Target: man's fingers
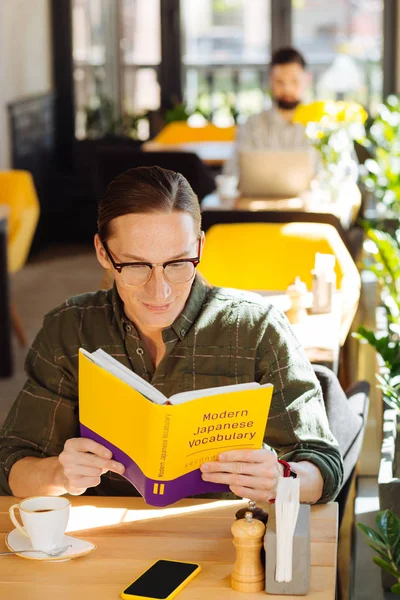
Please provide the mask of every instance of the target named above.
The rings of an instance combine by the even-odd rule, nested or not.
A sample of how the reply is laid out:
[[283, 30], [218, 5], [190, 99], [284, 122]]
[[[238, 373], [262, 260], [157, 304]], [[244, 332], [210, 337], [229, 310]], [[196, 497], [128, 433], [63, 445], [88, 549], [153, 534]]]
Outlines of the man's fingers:
[[204, 463], [200, 468], [203, 473], [227, 473], [249, 475], [262, 478], [276, 478], [279, 474], [279, 470], [275, 464], [264, 463], [236, 462], [224, 462], [215, 461], [208, 463]]
[[71, 465], [64, 468], [64, 475], [70, 480], [79, 477], [98, 477], [103, 474], [103, 470], [98, 468], [80, 465]]
[[246, 450], [235, 450], [224, 452], [219, 454], [218, 461], [223, 462], [252, 462], [256, 463], [269, 462], [273, 463], [277, 461], [276, 454], [270, 450], [264, 449], [250, 449]]
[[113, 460], [105, 460], [89, 453], [78, 452], [80, 453], [66, 454], [61, 453], [59, 459], [65, 470], [70, 467], [76, 468], [85, 468], [89, 467], [97, 470], [101, 475], [101, 471], [111, 471], [118, 474], [123, 474], [125, 469], [121, 463]]
[[220, 473], [224, 472], [229, 473], [243, 474], [254, 475], [260, 475], [266, 474], [266, 470], [262, 468], [265, 466], [261, 463], [239, 462], [224, 462], [214, 461], [209, 463], [204, 463], [200, 468], [203, 473]]
[[273, 491], [276, 481], [277, 480], [273, 479], [260, 477], [255, 477], [251, 475], [241, 475], [229, 473], [206, 473], [202, 475], [203, 480], [218, 483], [225, 484], [231, 487], [245, 487], [249, 489], [258, 490]]
[[[63, 466], [64, 470], [68, 467], [80, 465], [82, 466], [95, 468], [102, 472], [111, 471], [118, 474], [123, 474], [125, 470], [124, 466], [117, 461], [104, 458], [104, 454], [111, 458], [111, 452], [107, 449], [93, 441], [85, 438], [75, 438], [67, 441], [62, 452], [59, 456], [59, 460]], [[97, 452], [95, 453], [81, 449], [83, 448], [91, 448]], [[96, 445], [92, 448], [92, 443]]]
[[112, 452], [100, 444], [88, 438], [73, 438], [66, 441], [64, 447], [64, 451], [85, 452], [89, 452], [97, 456], [101, 457], [105, 459], [112, 459]]
[[76, 460], [76, 464], [104, 469], [117, 473], [122, 474], [125, 470], [123, 465], [117, 461], [111, 460], [105, 460], [94, 455], [89, 453], [80, 453]]

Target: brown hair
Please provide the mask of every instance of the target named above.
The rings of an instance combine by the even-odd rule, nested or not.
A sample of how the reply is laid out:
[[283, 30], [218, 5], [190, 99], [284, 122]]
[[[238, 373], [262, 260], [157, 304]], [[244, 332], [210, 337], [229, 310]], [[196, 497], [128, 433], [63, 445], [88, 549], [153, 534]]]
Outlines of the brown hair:
[[114, 179], [108, 186], [105, 194], [98, 207], [98, 231], [101, 240], [107, 240], [112, 233], [112, 220], [125, 214], [158, 212], [169, 213], [175, 211], [186, 212], [192, 215], [199, 236], [201, 231], [201, 214], [197, 196], [184, 176], [179, 173], [156, 166], [131, 168]]
[[272, 56], [270, 64], [271, 69], [275, 66], [280, 65], [293, 64], [297, 64], [301, 66], [305, 71], [307, 64], [302, 54], [293, 47], [284, 47], [275, 51]]

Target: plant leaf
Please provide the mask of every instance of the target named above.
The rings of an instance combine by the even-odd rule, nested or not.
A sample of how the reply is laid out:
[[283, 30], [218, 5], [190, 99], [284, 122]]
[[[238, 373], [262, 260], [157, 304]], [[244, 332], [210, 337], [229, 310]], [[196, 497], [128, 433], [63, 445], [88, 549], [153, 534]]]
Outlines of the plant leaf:
[[386, 549], [386, 546], [384, 538], [378, 532], [366, 525], [361, 523], [357, 523], [357, 527], [368, 539], [370, 541], [374, 544], [383, 549]]
[[389, 510], [385, 510], [378, 513], [376, 517], [376, 523], [377, 529], [380, 535], [387, 543], [387, 544], [391, 550], [395, 549], [400, 539], [400, 520], [394, 513]]
[[392, 550], [392, 555], [393, 561], [396, 565], [400, 572], [400, 541], [398, 541], [398, 542], [394, 548]]
[[384, 550], [376, 545], [371, 543], [368, 543], [368, 546], [372, 548], [380, 557], [386, 561], [390, 562], [390, 557], [389, 557], [387, 549]]
[[391, 587], [391, 592], [397, 595], [400, 595], [400, 582], [397, 583]]
[[374, 557], [373, 559], [374, 563], [378, 565], [380, 567], [387, 572], [391, 574], [397, 579], [399, 578], [399, 572], [394, 569], [390, 563], [379, 557]]

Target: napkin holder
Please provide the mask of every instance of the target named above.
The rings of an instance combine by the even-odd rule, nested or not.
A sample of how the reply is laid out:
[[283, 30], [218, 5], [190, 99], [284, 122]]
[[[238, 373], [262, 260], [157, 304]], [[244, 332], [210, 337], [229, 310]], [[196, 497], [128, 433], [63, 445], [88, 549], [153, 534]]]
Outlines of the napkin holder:
[[271, 503], [270, 507], [266, 533], [264, 540], [265, 554], [265, 589], [268, 594], [297, 595], [304, 595], [308, 593], [309, 589], [310, 561], [310, 505], [306, 504], [300, 504], [298, 516], [293, 539], [293, 564], [292, 581], [288, 582], [276, 582], [275, 577], [277, 551], [276, 553], [277, 543], [275, 505]]

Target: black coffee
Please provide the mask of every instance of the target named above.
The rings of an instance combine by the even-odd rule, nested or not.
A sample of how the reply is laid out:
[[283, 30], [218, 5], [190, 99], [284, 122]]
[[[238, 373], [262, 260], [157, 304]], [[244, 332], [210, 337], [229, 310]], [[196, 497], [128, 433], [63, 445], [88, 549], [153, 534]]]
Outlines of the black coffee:
[[32, 512], [39, 513], [43, 513], [52, 511], [54, 509], [35, 509], [37, 510], [33, 510]]

